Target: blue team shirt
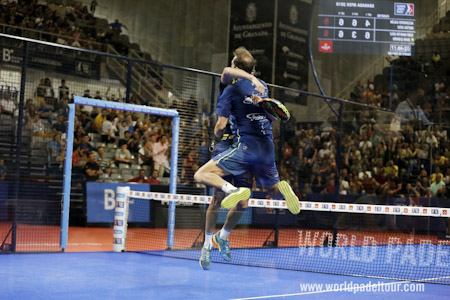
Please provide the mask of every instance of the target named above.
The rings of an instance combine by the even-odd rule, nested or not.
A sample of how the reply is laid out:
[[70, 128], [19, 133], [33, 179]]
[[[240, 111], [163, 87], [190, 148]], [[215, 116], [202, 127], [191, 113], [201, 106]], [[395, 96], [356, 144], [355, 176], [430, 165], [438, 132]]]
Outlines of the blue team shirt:
[[[240, 138], [273, 138], [271, 122], [268, 118], [263, 108], [253, 104], [250, 96], [255, 93], [254, 87], [250, 80], [241, 79], [231, 85], [227, 86], [219, 97], [217, 104], [216, 113], [219, 116], [227, 117], [231, 126], [231, 130]], [[262, 84], [266, 87], [264, 94], [260, 95], [262, 97], [268, 97], [267, 88], [266, 83], [260, 80]]]

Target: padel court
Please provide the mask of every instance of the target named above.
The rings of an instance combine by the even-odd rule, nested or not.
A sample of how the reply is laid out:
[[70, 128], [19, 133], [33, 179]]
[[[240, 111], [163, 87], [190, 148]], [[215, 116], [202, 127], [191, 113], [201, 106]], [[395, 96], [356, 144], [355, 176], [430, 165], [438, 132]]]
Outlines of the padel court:
[[[7, 255], [0, 256], [0, 280], [2, 284], [0, 299], [212, 299], [325, 299], [329, 297], [336, 299], [416, 299], [430, 298], [435, 299], [448, 299], [449, 289], [447, 285], [427, 284], [410, 286], [408, 281], [399, 281], [294, 271], [214, 263], [210, 271], [205, 271], [200, 268], [197, 261], [133, 253], [89, 252], [85, 253], [70, 253]], [[301, 290], [301, 284], [332, 285], [329, 291], [317, 291]], [[369, 292], [357, 292], [350, 286], [365, 284], [373, 286], [373, 290]], [[408, 292], [399, 292], [407, 283], [409, 288], [424, 289], [424, 291]], [[345, 281], [349, 287], [343, 286]]]
[[[0, 255], [0, 280], [2, 284], [0, 299], [205, 299], [213, 297], [217, 299], [322, 299], [329, 297], [340, 299], [386, 299], [394, 297], [401, 299], [422, 299], [430, 297], [434, 299], [448, 299], [450, 292], [448, 285], [424, 283], [428, 279], [448, 284], [450, 280], [448, 268], [440, 268], [442, 278], [428, 278], [435, 270], [423, 260], [430, 260], [428, 253], [441, 254], [439, 258], [444, 265], [449, 263], [449, 257], [444, 255], [450, 246], [445, 246], [438, 250], [435, 245], [427, 245], [426, 249], [418, 245], [402, 245], [388, 253], [388, 246], [377, 246], [377, 254], [371, 264], [358, 264], [358, 258], [363, 259], [362, 247], [338, 247], [327, 249], [334, 252], [327, 257], [320, 257], [320, 245], [304, 248], [288, 246], [274, 249], [260, 248], [250, 248], [232, 249], [233, 264], [225, 263], [216, 249], [213, 253], [211, 270], [203, 271], [196, 260], [200, 255], [200, 250], [151, 250], [138, 253], [127, 252], [119, 253], [109, 252], [113, 245], [113, 228], [90, 228], [70, 227], [67, 253]], [[327, 270], [338, 272], [343, 260], [356, 269], [347, 272], [361, 273], [380, 272], [389, 257], [398, 276], [412, 276], [411, 280], [418, 280], [422, 283], [409, 281], [326, 274]], [[264, 236], [264, 232], [245, 230], [236, 230], [235, 245], [244, 242], [246, 236], [251, 236], [254, 243], [261, 242], [257, 235]], [[30, 236], [38, 232], [45, 232], [44, 226], [28, 226], [25, 232]], [[161, 241], [165, 241], [166, 231], [151, 229], [152, 236]], [[195, 237], [195, 230], [176, 230], [176, 236], [186, 236]], [[18, 249], [26, 250], [33, 243], [22, 243], [19, 236], [17, 243]], [[298, 267], [326, 273], [285, 270]], [[280, 241], [291, 235], [293, 230], [282, 231]], [[405, 271], [404, 264], [417, 264], [407, 270], [412, 274], [401, 274]], [[49, 237], [53, 236], [57, 227], [48, 227], [47, 232]], [[46, 246], [58, 248], [58, 244], [49, 239]], [[361, 291], [357, 286], [370, 286], [371, 291]], [[156, 248], [164, 249], [164, 242], [159, 246], [147, 240]], [[412, 255], [409, 260], [402, 257]]]

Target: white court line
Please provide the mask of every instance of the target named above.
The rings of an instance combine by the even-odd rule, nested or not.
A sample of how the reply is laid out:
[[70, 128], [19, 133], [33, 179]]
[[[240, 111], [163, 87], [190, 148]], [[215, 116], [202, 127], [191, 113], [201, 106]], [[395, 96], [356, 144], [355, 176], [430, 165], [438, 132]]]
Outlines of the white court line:
[[[19, 243], [16, 245], [21, 246], [58, 246], [61, 244], [57, 243]], [[104, 244], [99, 243], [68, 243], [68, 245], [75, 246], [100, 246]]]
[[[285, 297], [296, 296], [314, 294], [324, 293], [331, 292], [337, 292], [351, 290], [355, 289], [357, 287], [351, 287], [347, 288], [341, 289], [326, 290], [326, 289], [319, 291], [304, 292], [300, 293], [284, 294], [275, 295], [261, 296], [254, 297], [240, 298], [235, 298], [229, 300], [240, 300], [261, 299], [265, 299], [279, 297]], [[401, 281], [399, 282], [383, 283], [370, 285], [370, 287], [378, 286], [382, 286], [398, 284], [410, 283], [412, 281]], [[431, 280], [433, 279], [428, 279]]]

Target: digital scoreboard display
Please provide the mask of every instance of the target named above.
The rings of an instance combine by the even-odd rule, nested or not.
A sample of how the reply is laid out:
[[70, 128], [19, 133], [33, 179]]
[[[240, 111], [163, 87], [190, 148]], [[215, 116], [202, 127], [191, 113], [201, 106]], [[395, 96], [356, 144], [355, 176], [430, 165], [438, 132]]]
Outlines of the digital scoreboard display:
[[318, 34], [319, 52], [326, 53], [344, 53], [409, 56], [413, 55], [415, 27], [415, 6], [413, 1], [408, 2], [394, 1], [342, 1], [320, 0], [318, 20]]

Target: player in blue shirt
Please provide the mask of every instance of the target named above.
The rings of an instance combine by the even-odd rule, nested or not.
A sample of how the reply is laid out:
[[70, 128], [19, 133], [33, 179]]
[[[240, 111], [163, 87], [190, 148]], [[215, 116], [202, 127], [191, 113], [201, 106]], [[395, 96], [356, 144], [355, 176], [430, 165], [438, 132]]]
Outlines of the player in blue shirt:
[[[206, 270], [210, 269], [210, 252], [213, 248], [213, 241], [218, 244], [221, 255], [228, 262], [231, 258], [228, 243], [228, 236], [230, 232], [240, 220], [246, 208], [241, 205], [237, 205], [228, 212], [226, 220], [221, 230], [213, 236], [217, 220], [221, 202], [225, 195], [224, 192], [219, 189], [214, 188], [212, 201], [206, 213], [205, 230], [205, 241], [202, 250], [202, 254], [199, 261], [202, 268]], [[233, 53], [235, 54], [230, 67], [226, 67], [222, 73], [219, 89], [219, 100], [225, 88], [230, 84], [234, 84], [237, 79], [246, 79], [251, 80], [256, 90], [263, 92], [267, 88], [258, 79], [240, 68], [240, 58], [242, 54], [247, 55], [249, 51], [239, 48]], [[212, 142], [211, 150], [214, 156], [228, 149], [233, 142], [234, 133], [228, 123], [221, 138]], [[250, 188], [252, 184], [252, 176], [250, 172], [248, 172], [236, 177], [230, 176], [226, 176], [225, 181], [232, 182], [239, 187], [246, 187]]]
[[[227, 194], [220, 205], [225, 208], [234, 208], [239, 202], [248, 200], [252, 192], [247, 186], [238, 188], [221, 177], [230, 174], [238, 176], [250, 171], [255, 176], [257, 187], [266, 187], [270, 195], [276, 195], [278, 191], [283, 195], [291, 213], [298, 214], [300, 210], [298, 198], [286, 181], [279, 181], [278, 172], [275, 165], [275, 153], [271, 123], [273, 119], [258, 104], [262, 97], [254, 96], [254, 88], [249, 80], [240, 80], [234, 84], [227, 87], [219, 99], [216, 111], [219, 118], [214, 129], [214, 133], [217, 138], [221, 138], [228, 122], [237, 129], [233, 145], [223, 152], [215, 156], [198, 170], [194, 176], [196, 181], [221, 189]], [[254, 64], [252, 57], [243, 57], [243, 63], [249, 65]], [[265, 97], [268, 95], [259, 95]]]

